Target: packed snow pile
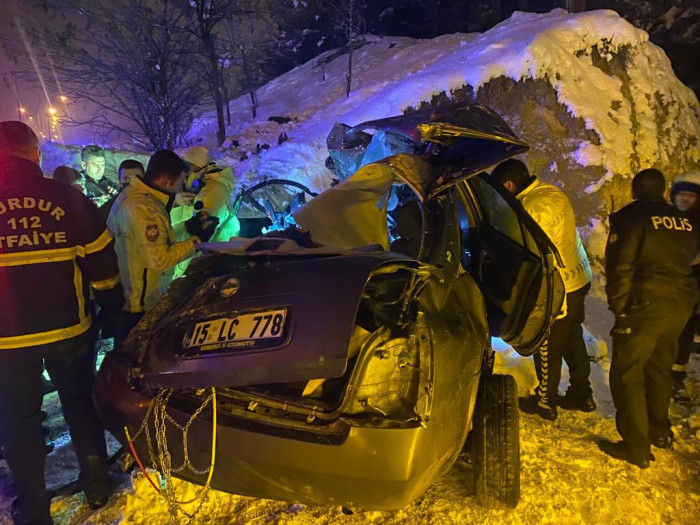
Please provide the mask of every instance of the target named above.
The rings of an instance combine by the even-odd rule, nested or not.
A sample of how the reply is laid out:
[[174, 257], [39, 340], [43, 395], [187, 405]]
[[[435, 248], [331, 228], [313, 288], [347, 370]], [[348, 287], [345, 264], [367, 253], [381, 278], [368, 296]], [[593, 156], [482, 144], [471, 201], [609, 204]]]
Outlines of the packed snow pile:
[[[331, 51], [277, 78], [258, 91], [258, 119], [252, 120], [248, 98], [242, 97], [231, 103], [233, 122], [221, 155], [232, 164], [243, 185], [267, 178], [292, 178], [319, 190], [328, 186], [333, 176], [325, 167], [327, 152], [325, 140], [335, 121], [350, 124], [399, 114], [422, 105], [447, 100], [476, 100], [497, 110], [532, 148], [524, 158], [533, 172], [563, 188], [576, 203], [579, 225], [599, 271], [609, 211], [622, 207], [630, 199], [629, 178], [642, 168], [658, 167], [671, 179], [680, 172], [700, 165], [700, 108], [695, 94], [677, 79], [663, 50], [649, 42], [647, 33], [632, 26], [613, 11], [605, 10], [573, 14], [557, 8], [546, 14], [518, 13], [483, 34], [453, 34], [425, 41], [402, 37], [365, 37], [363, 46], [356, 52], [352, 92], [345, 98], [346, 55]], [[215, 135], [215, 115], [207, 114], [194, 122], [189, 140], [213, 143]], [[279, 124], [268, 117], [284, 117], [290, 121]]]

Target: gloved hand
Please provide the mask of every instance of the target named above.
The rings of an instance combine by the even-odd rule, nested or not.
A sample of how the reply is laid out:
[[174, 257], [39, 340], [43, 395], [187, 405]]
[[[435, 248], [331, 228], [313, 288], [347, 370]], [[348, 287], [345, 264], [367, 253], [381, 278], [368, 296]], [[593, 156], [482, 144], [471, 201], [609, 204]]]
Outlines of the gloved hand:
[[101, 339], [116, 338], [121, 338], [126, 335], [125, 320], [123, 311], [119, 310], [102, 308], [99, 312], [96, 320], [97, 328], [101, 330]]
[[183, 206], [192, 204], [196, 196], [194, 193], [193, 193], [183, 191], [176, 194], [175, 199], [175, 206]]
[[623, 315], [615, 315], [615, 323], [613, 328], [610, 333], [610, 335], [616, 336], [624, 335], [628, 335], [632, 333], [632, 323], [627, 315], [621, 314]]
[[[191, 235], [197, 236], [202, 242], [207, 242], [212, 236], [216, 230], [219, 224], [219, 218], [215, 216], [209, 216], [206, 212], [198, 211], [193, 217], [185, 221], [185, 227], [188, 233]], [[195, 203], [195, 209], [201, 209], [201, 202]]]

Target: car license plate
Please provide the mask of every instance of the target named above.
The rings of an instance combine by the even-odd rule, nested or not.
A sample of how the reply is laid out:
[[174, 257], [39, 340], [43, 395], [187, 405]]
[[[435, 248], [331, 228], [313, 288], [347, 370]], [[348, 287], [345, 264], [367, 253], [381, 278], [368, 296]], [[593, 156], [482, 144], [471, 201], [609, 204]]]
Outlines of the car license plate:
[[274, 343], [276, 339], [281, 339], [284, 334], [285, 323], [287, 316], [287, 308], [281, 308], [241, 314], [229, 317], [218, 318], [197, 323], [187, 331], [184, 337], [182, 346], [183, 350], [189, 350], [196, 349], [200, 352], [234, 349], [244, 350], [269, 345], [264, 343]]

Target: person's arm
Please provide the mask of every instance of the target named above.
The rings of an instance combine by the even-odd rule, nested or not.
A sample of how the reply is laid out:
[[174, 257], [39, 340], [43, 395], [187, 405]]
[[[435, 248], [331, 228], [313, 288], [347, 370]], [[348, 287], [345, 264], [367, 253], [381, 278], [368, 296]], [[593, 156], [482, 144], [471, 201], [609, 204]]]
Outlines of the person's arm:
[[173, 267], [191, 256], [195, 253], [195, 243], [199, 243], [200, 239], [194, 235], [181, 242], [170, 244], [168, 233], [170, 227], [167, 217], [156, 213], [149, 213], [143, 214], [137, 213], [130, 225], [130, 235], [142, 248], [148, 268], [160, 271], [165, 271]]
[[611, 217], [611, 226], [605, 251], [606, 260], [605, 264], [606, 276], [606, 291], [610, 309], [616, 317], [626, 315], [629, 297], [633, 287], [635, 268], [635, 262], [638, 256], [644, 233], [641, 227], [634, 227], [627, 217], [621, 217], [616, 214]]
[[86, 196], [79, 195], [79, 204], [82, 209], [82, 218], [79, 222], [79, 242], [77, 246], [77, 264], [89, 283], [94, 292], [95, 298], [100, 306], [104, 309], [113, 311], [121, 309], [124, 299], [114, 245], [114, 240], [98, 210], [95, 206]]

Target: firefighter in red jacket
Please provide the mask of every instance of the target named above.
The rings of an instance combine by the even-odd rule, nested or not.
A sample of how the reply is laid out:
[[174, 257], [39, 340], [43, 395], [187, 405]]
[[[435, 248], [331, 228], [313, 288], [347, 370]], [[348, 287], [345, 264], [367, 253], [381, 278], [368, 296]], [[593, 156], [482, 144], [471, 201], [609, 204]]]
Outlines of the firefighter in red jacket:
[[104, 432], [93, 405], [91, 393], [95, 367], [90, 345], [93, 322], [89, 302], [92, 289], [106, 319], [117, 320], [123, 303], [113, 239], [90, 200], [72, 187], [44, 177], [39, 165], [40, 157], [38, 139], [29, 126], [13, 121], [0, 123], [0, 298], [0, 437], [18, 496], [12, 510], [16, 522], [37, 525], [51, 523], [50, 500], [44, 481], [45, 450], [41, 427], [42, 360], [57, 389], [81, 470], [80, 478], [87, 501], [93, 509], [105, 504], [110, 490]]

